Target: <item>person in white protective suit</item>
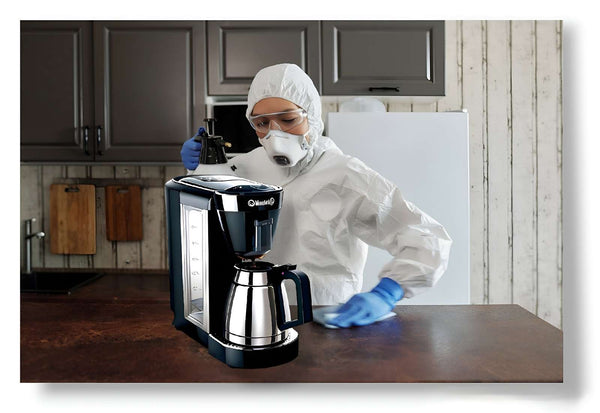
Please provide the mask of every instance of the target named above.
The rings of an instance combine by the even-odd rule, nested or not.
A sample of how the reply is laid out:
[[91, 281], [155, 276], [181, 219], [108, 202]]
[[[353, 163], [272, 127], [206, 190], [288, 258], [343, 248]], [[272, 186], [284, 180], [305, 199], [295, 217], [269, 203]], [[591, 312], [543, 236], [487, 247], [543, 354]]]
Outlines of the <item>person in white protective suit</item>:
[[[249, 91], [246, 115], [257, 134], [261, 146], [248, 153], [231, 159], [233, 173], [244, 178], [284, 187], [284, 198], [272, 249], [268, 256], [270, 261], [295, 263], [310, 279], [313, 305], [343, 304], [338, 311], [339, 315], [327, 323], [339, 327], [370, 324], [389, 312], [400, 299], [412, 297], [433, 287], [446, 270], [452, 241], [443, 227], [413, 204], [405, 200], [397, 187], [358, 159], [344, 154], [331, 139], [322, 135], [324, 126], [321, 117], [321, 99], [312, 81], [297, 65], [279, 64], [262, 69], [256, 74]], [[360, 293], [369, 245], [387, 250], [393, 258], [379, 271], [380, 282], [371, 292]], [[192, 171], [198, 163], [199, 144], [191, 139], [183, 145], [181, 154], [186, 167]]]

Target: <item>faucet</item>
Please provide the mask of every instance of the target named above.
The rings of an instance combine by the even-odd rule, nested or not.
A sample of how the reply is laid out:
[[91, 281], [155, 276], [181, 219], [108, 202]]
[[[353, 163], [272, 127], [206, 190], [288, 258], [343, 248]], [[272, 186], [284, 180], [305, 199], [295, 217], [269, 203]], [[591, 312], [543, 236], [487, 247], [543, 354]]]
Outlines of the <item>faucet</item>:
[[25, 220], [25, 242], [26, 246], [25, 257], [25, 274], [31, 274], [32, 270], [32, 238], [36, 238], [41, 239], [45, 237], [45, 233], [43, 232], [32, 233], [32, 223], [36, 221], [35, 217], [30, 219]]

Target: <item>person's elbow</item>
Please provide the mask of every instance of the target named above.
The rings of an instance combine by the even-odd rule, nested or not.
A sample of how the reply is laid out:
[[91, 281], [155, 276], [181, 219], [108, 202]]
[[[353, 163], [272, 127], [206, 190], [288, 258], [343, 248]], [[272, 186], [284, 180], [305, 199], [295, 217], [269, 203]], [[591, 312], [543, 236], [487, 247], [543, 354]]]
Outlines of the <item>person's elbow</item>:
[[438, 245], [437, 251], [435, 251], [434, 258], [432, 265], [432, 276], [428, 280], [428, 287], [434, 287], [441, 278], [446, 271], [447, 270], [450, 258], [450, 252], [453, 240], [448, 236], [447, 238], [440, 238], [437, 243]]

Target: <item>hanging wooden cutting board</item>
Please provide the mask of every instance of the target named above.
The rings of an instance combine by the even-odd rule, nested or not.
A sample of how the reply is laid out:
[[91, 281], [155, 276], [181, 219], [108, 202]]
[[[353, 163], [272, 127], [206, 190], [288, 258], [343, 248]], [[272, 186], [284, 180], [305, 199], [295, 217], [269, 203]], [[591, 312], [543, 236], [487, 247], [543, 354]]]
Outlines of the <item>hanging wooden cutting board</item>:
[[106, 227], [107, 239], [111, 241], [137, 241], [142, 240], [143, 235], [142, 226], [142, 211], [141, 190], [139, 185], [127, 185], [125, 186], [106, 186]]
[[51, 252], [55, 254], [96, 254], [95, 189], [95, 185], [80, 185], [52, 184], [50, 188], [50, 236]]

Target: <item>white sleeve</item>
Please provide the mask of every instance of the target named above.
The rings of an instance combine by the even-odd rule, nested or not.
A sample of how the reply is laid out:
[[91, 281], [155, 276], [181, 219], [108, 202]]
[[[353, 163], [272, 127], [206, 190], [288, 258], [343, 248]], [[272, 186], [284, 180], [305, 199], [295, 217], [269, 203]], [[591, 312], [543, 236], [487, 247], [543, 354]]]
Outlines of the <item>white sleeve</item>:
[[368, 184], [360, 202], [357, 206], [354, 222], [350, 223], [351, 231], [359, 238], [368, 244], [388, 251], [393, 257], [380, 271], [379, 278], [388, 277], [399, 283], [405, 291], [405, 297], [409, 298], [434, 286], [447, 268], [452, 240], [442, 225], [411, 203], [405, 200], [397, 187], [374, 171], [368, 169]]

